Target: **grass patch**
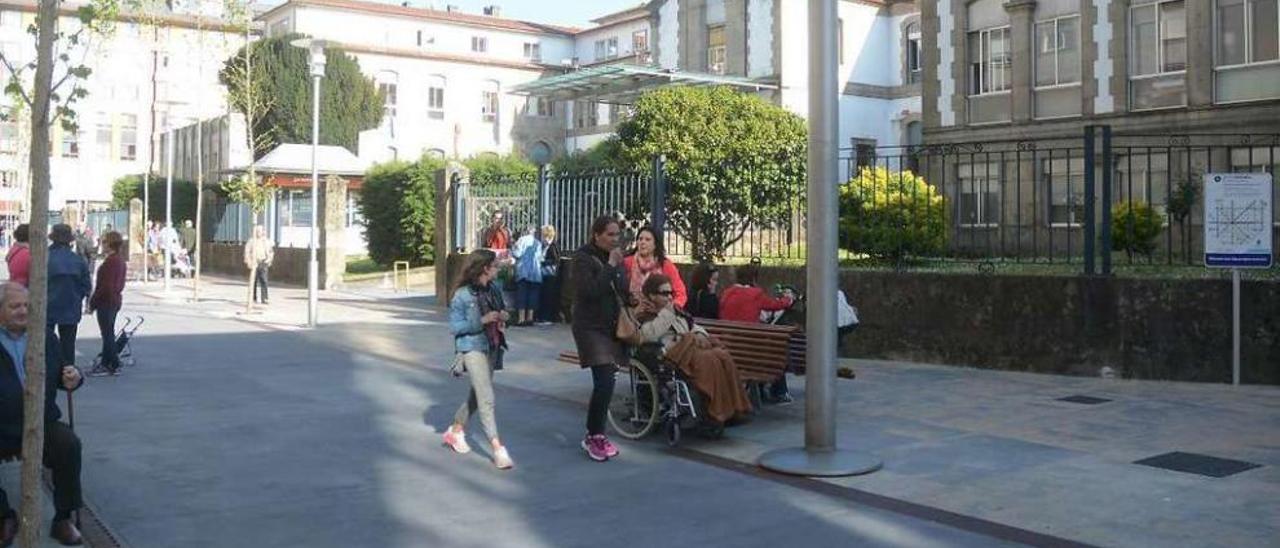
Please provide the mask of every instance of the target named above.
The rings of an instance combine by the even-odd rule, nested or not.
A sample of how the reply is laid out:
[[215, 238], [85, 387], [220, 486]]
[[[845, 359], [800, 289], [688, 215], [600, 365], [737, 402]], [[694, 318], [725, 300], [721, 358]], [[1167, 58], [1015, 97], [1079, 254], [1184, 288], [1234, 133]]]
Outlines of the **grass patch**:
[[348, 256], [346, 262], [346, 273], [355, 275], [382, 272], [392, 270], [388, 267], [380, 265], [367, 256], [360, 256]]

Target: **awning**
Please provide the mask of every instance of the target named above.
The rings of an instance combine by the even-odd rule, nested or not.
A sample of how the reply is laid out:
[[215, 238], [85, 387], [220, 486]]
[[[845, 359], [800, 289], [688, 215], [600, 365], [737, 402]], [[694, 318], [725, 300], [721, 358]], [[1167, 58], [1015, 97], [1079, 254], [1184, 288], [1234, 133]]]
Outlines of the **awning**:
[[645, 92], [666, 86], [707, 86], [724, 85], [751, 91], [779, 89], [776, 84], [748, 78], [705, 73], [688, 72], [651, 66], [628, 64], [609, 64], [583, 68], [564, 74], [537, 80], [514, 86], [510, 92], [519, 95], [542, 97], [558, 101], [589, 100], [604, 103], [627, 105], [633, 104], [636, 98]]

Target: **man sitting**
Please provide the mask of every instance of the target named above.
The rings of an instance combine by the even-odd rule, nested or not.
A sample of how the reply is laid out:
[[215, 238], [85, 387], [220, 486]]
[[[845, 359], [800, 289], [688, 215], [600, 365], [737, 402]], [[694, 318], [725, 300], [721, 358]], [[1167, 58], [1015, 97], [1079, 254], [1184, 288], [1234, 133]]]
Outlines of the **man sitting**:
[[[68, 426], [58, 420], [62, 415], [56, 404], [57, 389], [73, 391], [83, 383], [81, 373], [73, 366], [61, 367], [56, 336], [49, 330], [45, 354], [46, 369], [44, 454], [43, 463], [52, 470], [56, 514], [49, 535], [63, 545], [73, 546], [82, 544], [81, 536], [71, 517], [72, 512], [82, 506], [80, 481], [81, 461], [81, 442]], [[28, 341], [28, 290], [17, 283], [4, 283], [0, 288], [0, 344], [4, 351], [0, 353], [0, 455], [17, 456], [21, 455], [24, 412], [24, 387], [26, 379], [24, 364]], [[18, 531], [19, 521], [4, 492], [0, 488], [0, 546], [7, 547], [13, 543]]]

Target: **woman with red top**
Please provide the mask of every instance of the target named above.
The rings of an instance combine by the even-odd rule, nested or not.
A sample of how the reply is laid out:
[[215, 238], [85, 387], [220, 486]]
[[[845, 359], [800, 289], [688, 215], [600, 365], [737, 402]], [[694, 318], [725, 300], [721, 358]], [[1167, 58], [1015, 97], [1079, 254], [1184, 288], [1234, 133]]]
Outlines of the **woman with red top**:
[[102, 239], [103, 248], [107, 255], [97, 272], [95, 289], [90, 301], [90, 311], [95, 312], [102, 340], [102, 356], [101, 361], [103, 374], [117, 375], [121, 366], [115, 342], [115, 322], [122, 305], [122, 293], [125, 287], [126, 273], [126, 263], [120, 254], [123, 243], [122, 237], [118, 232], [112, 231], [104, 235]]
[[636, 246], [632, 253], [623, 260], [623, 267], [629, 286], [629, 291], [633, 298], [633, 302], [644, 302], [643, 285], [651, 274], [662, 274], [671, 279], [673, 291], [672, 303], [683, 310], [687, 302], [687, 292], [679, 272], [673, 262], [666, 258], [662, 243], [657, 239], [655, 230], [648, 225], [638, 231], [636, 237]]
[[[749, 264], [736, 269], [736, 284], [726, 289], [720, 297], [720, 319], [734, 321], [756, 323], [761, 322], [761, 312], [785, 310], [793, 305], [793, 299], [788, 296], [777, 298], [770, 297], [762, 288], [756, 286], [759, 270], [757, 264]], [[785, 374], [771, 386], [769, 397], [773, 403], [790, 403], [792, 399], [789, 393]]]
[[31, 257], [29, 243], [29, 225], [24, 223], [15, 228], [13, 235], [16, 243], [11, 247], [6, 257], [10, 281], [20, 284], [25, 287], [29, 285], [29, 272]]

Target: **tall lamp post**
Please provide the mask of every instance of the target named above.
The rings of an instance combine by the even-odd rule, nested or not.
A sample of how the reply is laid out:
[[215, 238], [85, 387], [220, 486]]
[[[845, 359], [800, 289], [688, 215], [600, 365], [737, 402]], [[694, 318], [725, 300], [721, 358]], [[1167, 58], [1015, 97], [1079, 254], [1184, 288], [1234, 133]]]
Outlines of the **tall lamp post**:
[[833, 477], [870, 473], [880, 468], [881, 462], [872, 456], [836, 448], [836, 423], [835, 364], [837, 357], [837, 325], [836, 294], [838, 290], [837, 236], [838, 206], [836, 183], [838, 169], [837, 146], [838, 135], [837, 28], [837, 0], [808, 0], [809, 62], [809, 87], [807, 187], [808, 229], [806, 237], [809, 253], [806, 276], [809, 299], [807, 303], [807, 353], [805, 443], [804, 447], [775, 450], [760, 456], [759, 465], [769, 470], [792, 475]]
[[317, 258], [318, 238], [318, 162], [320, 89], [321, 81], [325, 71], [326, 55], [324, 50], [328, 43], [323, 40], [303, 38], [292, 41], [291, 45], [308, 50], [310, 70], [313, 82], [312, 125], [312, 152], [310, 240], [309, 247], [310, 255], [308, 275], [308, 315], [307, 326], [313, 328], [317, 326], [318, 298], [318, 262]]

